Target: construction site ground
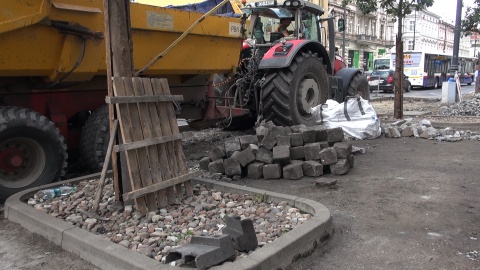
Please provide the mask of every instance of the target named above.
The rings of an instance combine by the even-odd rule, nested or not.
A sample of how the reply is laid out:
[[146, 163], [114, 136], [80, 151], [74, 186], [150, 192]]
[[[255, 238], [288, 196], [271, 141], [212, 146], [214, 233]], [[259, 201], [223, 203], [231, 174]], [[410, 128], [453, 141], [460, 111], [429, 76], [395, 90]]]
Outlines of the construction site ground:
[[[337, 184], [333, 188], [317, 187], [313, 179], [289, 180], [256, 180], [244, 178], [231, 183], [312, 199], [328, 207], [332, 214], [334, 227], [334, 235], [309, 255], [294, 262], [288, 269], [480, 269], [480, 201], [479, 197], [480, 145], [478, 141], [467, 140], [451, 143], [415, 138], [401, 138], [395, 139], [382, 137], [374, 140], [354, 141], [352, 145], [365, 148], [366, 154], [355, 155], [355, 166], [347, 175], [339, 176], [328, 175], [321, 177], [337, 179]], [[31, 234], [20, 226], [5, 219], [0, 215], [0, 269], [96, 269], [92, 265], [50, 243], [41, 237]], [[240, 132], [229, 132], [216, 128], [192, 133], [184, 142], [184, 150], [189, 167], [196, 167], [199, 159], [207, 154], [213, 145], [221, 145], [226, 137], [239, 136]], [[393, 114], [393, 100], [372, 102], [380, 115]], [[424, 104], [425, 100], [404, 104], [404, 111], [408, 111], [409, 106], [416, 110], [430, 106], [428, 110], [433, 111], [438, 104]]]

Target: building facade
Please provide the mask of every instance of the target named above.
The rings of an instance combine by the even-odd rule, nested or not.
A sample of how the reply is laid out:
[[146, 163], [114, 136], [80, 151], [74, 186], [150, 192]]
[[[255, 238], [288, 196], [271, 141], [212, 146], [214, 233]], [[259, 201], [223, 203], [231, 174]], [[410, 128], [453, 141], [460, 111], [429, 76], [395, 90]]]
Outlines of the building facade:
[[[333, 9], [333, 16], [337, 19], [345, 17], [345, 40], [342, 32], [336, 31], [335, 40], [336, 47], [338, 47], [340, 54], [344, 56], [347, 60], [349, 67], [362, 68], [366, 70], [372, 70], [373, 66], [373, 59], [379, 57], [385, 56], [395, 44], [394, 25], [391, 17], [382, 9], [377, 10], [377, 12], [370, 14], [364, 14], [353, 4], [347, 4], [344, 9], [342, 5], [342, 0], [329, 0], [329, 9]], [[345, 48], [343, 52], [343, 44]]]

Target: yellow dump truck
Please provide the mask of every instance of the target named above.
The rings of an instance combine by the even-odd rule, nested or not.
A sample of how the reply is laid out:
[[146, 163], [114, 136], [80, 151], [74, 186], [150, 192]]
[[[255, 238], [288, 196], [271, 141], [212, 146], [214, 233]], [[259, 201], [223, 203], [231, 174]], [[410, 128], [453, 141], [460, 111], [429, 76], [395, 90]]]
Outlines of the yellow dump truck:
[[[103, 1], [79, 0], [9, 0], [0, 2], [0, 201], [20, 190], [58, 180], [62, 177], [67, 166], [67, 145], [72, 154], [79, 152], [84, 166], [94, 170], [102, 165], [108, 137], [108, 123], [105, 103], [106, 89], [106, 66]], [[142, 75], [152, 77], [162, 77], [168, 79], [172, 93], [184, 95], [184, 105], [179, 112], [186, 118], [206, 120], [205, 115], [208, 105], [212, 74], [226, 74], [232, 72], [238, 64], [242, 41], [241, 33], [242, 23], [241, 18], [212, 15], [207, 17], [175, 47]], [[131, 3], [130, 10], [133, 41], [134, 66], [136, 70], [140, 69], [166, 48], [204, 14], [196, 12]]]

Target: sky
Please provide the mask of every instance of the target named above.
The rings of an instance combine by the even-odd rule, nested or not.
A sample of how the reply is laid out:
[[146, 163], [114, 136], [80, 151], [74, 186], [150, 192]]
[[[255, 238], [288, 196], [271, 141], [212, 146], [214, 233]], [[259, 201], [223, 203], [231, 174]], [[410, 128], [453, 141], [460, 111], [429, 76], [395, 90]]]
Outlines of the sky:
[[[456, 18], [456, 13], [457, 1], [459, 0], [434, 0], [432, 7], [429, 7], [428, 10], [436, 14], [441, 16], [445, 19], [454, 23]], [[462, 20], [464, 18], [467, 5], [468, 6], [473, 7], [474, 1], [475, 0], [463, 0], [462, 16]]]

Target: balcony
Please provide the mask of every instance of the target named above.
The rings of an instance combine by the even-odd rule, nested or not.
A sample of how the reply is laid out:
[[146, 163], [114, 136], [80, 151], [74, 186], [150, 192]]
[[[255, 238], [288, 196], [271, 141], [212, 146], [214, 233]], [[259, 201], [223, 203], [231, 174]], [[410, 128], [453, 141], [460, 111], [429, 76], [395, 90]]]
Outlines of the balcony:
[[360, 34], [358, 35], [357, 36], [357, 43], [361, 45], [370, 45], [377, 44], [377, 38], [374, 36], [364, 34]]

